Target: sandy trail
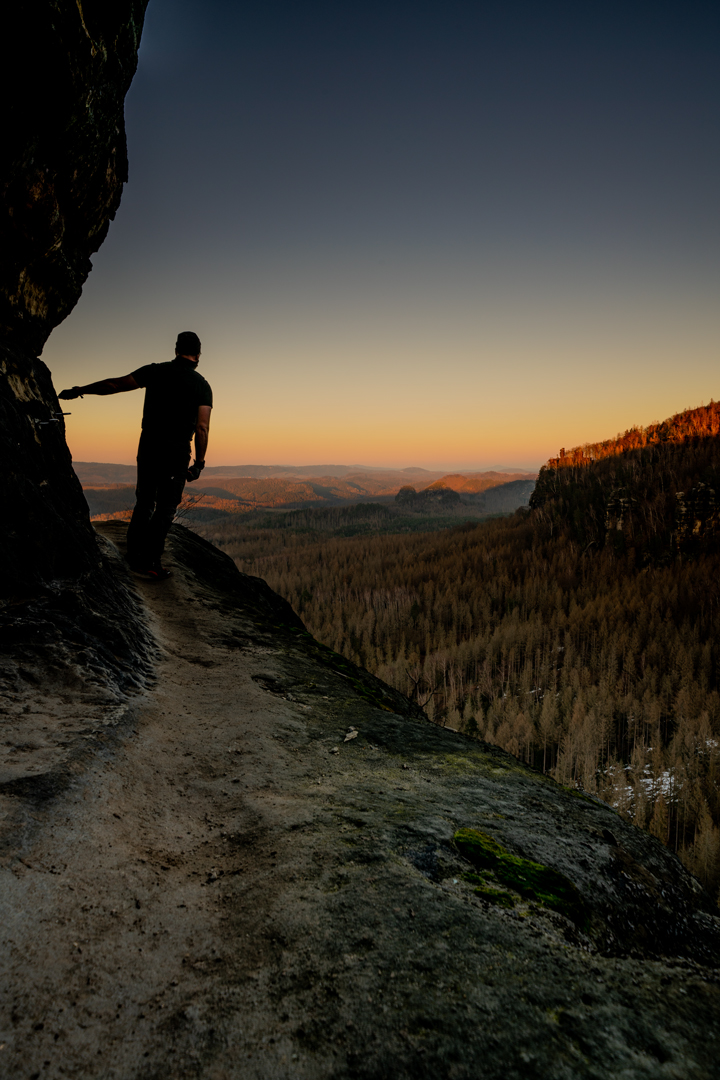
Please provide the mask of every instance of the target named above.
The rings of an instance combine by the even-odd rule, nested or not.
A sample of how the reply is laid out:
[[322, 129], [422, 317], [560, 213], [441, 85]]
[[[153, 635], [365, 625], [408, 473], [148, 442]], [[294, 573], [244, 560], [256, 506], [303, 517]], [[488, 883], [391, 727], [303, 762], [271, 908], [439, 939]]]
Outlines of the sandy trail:
[[[307, 816], [305, 801], [282, 794], [285, 779], [305, 773], [291, 747], [279, 740], [303, 742], [303, 724], [294, 720], [288, 702], [265, 691], [251, 676], [272, 671], [273, 648], [261, 645], [240, 650], [210, 643], [217, 630], [216, 620], [181, 569], [163, 586], [139, 582], [162, 652], [155, 689], [134, 705], [123, 723], [127, 734], [119, 749], [100, 753], [84, 777], [45, 817], [30, 849], [3, 882], [3, 935], [21, 985], [14, 988], [11, 1012], [19, 1028], [14, 1037], [14, 1075], [54, 1075], [69, 1060], [74, 1075], [130, 1076], [152, 1055], [156, 1029], [170, 1012], [190, 1008], [189, 1022], [202, 1039], [212, 1037], [212, 1018], [204, 1020], [195, 993], [204, 973], [226, 963], [227, 916], [218, 884], [222, 878], [233, 879], [234, 919], [242, 924], [241, 948], [234, 942], [233, 967], [259, 968], [268, 958], [260, 930], [273, 894], [275, 854], [263, 841], [282, 817], [284, 827]], [[252, 870], [249, 874], [247, 848], [252, 846]], [[189, 1046], [190, 1059], [198, 1054], [197, 1046]]]
[[[677, 958], [642, 959], [635, 929], [618, 914], [613, 933], [635, 935], [634, 954], [602, 955], [565, 917], [519, 898], [511, 911], [486, 903], [463, 878], [466, 868], [449, 843], [457, 827], [489, 828], [516, 850], [560, 869], [607, 909], [620, 896], [622, 913], [655, 874], [686, 904], [693, 887], [660, 845], [623, 823], [607, 808], [569, 795], [506, 756], [392, 711], [351, 675], [331, 666], [313, 643], [277, 626], [277, 614], [243, 602], [212, 581], [218, 564], [177, 535], [172, 542], [175, 576], [164, 584], [137, 583], [160, 650], [154, 687], [134, 701], [114, 728], [94, 724], [89, 762], [63, 792], [26, 810], [14, 854], [0, 870], [3, 964], [0, 1075], [15, 1078], [237, 1078], [434, 1077], [711, 1078], [719, 1050], [717, 973], [687, 957], [714, 920], [699, 913]], [[654, 893], [648, 893], [643, 915], [652, 934], [665, 933]], [[121, 549], [122, 527], [103, 527]], [[621, 889], [641, 859], [630, 892]], [[350, 725], [358, 727], [359, 737], [343, 742]]]

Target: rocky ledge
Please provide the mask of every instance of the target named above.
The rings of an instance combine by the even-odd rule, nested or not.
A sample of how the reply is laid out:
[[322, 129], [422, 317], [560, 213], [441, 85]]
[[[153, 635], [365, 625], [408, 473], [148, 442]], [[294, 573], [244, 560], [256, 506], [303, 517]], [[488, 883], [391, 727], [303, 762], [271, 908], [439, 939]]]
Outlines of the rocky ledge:
[[[5, 776], [2, 917], [4, 943], [0, 1040], [6, 1075], [96, 1077], [418, 1078], [709, 1078], [717, 1075], [720, 937], [716, 909], [676, 859], [654, 838], [625, 823], [605, 805], [561, 787], [495, 748], [434, 727], [394, 691], [313, 641], [287, 606], [259, 581], [239, 575], [225, 555], [178, 527], [170, 539], [175, 576], [163, 585], [130, 582], [118, 557], [113, 571], [134, 600], [155, 643], [154, 684], [127, 690], [125, 704], [83, 712], [84, 682], [67, 690], [65, 718], [77, 706], [76, 730], [60, 745], [56, 704], [36, 686], [31, 721], [47, 741], [45, 758]], [[105, 543], [122, 553], [124, 526], [102, 525]]]

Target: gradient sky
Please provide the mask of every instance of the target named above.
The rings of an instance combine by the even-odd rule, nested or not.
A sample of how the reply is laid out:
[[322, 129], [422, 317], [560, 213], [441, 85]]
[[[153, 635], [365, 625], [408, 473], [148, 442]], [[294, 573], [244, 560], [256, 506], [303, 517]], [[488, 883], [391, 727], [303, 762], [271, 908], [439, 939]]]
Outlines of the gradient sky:
[[[720, 325], [720, 6], [701, 3], [573, 3], [447, 0], [369, 3], [249, 3], [226, 0], [150, 0], [137, 73], [126, 104], [131, 179], [80, 302], [43, 351], [58, 389], [172, 357], [176, 332], [193, 328], [203, 340], [202, 370], [216, 393], [208, 464], [333, 462], [437, 468], [536, 467], [560, 448], [615, 435], [718, 396]], [[141, 393], [69, 402], [68, 442], [76, 460], [133, 462], [142, 404]]]

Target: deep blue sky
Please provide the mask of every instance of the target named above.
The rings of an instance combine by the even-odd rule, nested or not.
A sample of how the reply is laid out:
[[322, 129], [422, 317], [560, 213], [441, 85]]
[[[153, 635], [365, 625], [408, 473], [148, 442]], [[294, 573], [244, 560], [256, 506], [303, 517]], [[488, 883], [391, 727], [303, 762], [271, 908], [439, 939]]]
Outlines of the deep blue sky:
[[[333, 460], [441, 466], [539, 463], [560, 446], [608, 436], [633, 423], [646, 423], [717, 394], [720, 262], [720, 6], [707, 4], [494, 3], [264, 4], [150, 0], [137, 75], [126, 102], [131, 176], [120, 211], [75, 314], [54, 334], [44, 354], [61, 383], [124, 370], [170, 354], [177, 329], [195, 328], [204, 340], [203, 369], [216, 390], [212, 462]], [[138, 402], [103, 400], [73, 418], [77, 457], [131, 461]]]

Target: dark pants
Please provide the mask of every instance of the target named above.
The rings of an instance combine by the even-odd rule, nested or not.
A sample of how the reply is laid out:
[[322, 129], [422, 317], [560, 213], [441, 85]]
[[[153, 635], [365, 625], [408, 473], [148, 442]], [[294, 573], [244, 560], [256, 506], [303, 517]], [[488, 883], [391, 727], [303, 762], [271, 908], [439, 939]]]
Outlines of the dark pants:
[[131, 565], [139, 570], [147, 569], [160, 562], [164, 549], [165, 540], [182, 497], [190, 455], [169, 457], [165, 454], [143, 450], [141, 445], [137, 460], [136, 503], [127, 533], [127, 558]]

